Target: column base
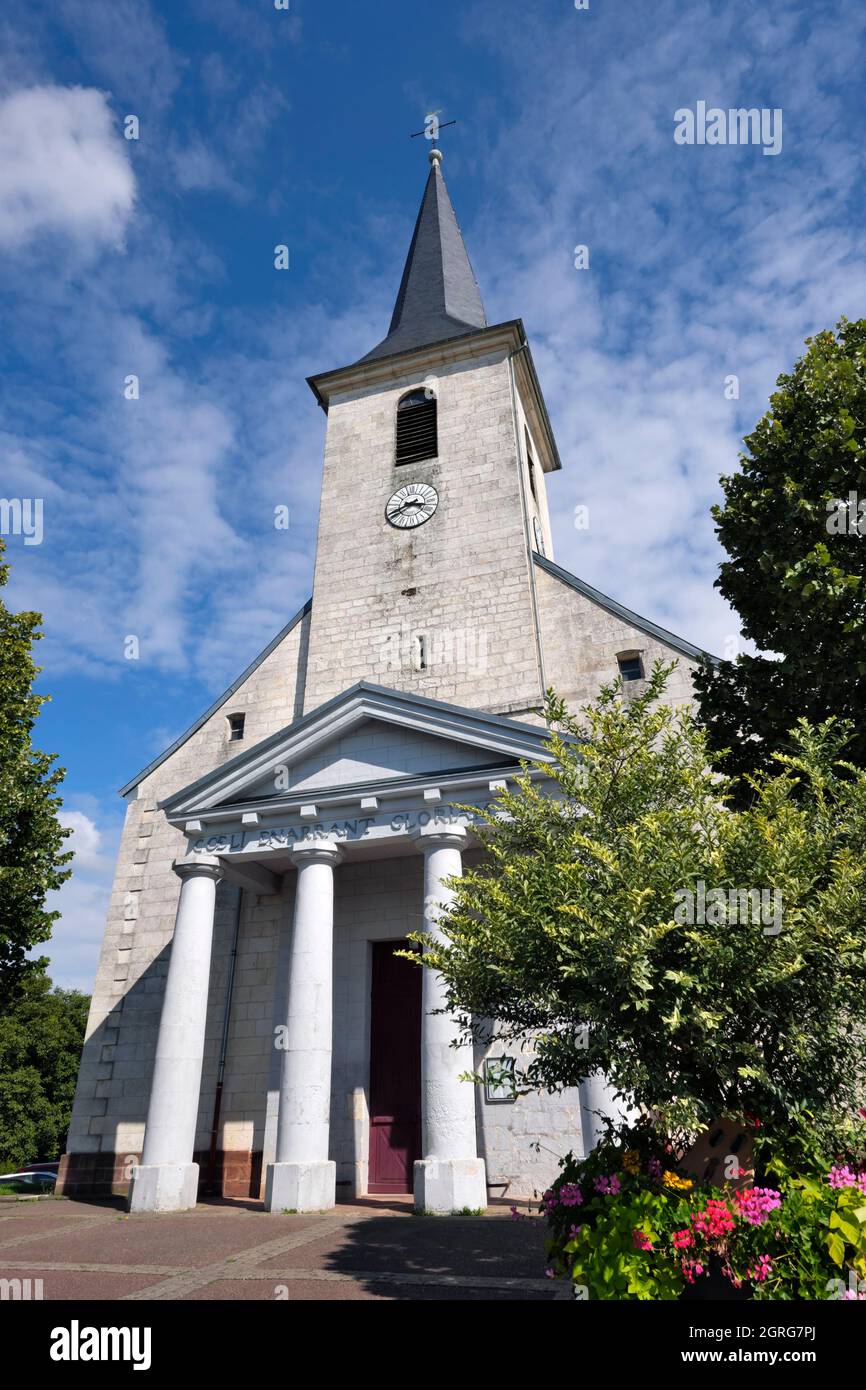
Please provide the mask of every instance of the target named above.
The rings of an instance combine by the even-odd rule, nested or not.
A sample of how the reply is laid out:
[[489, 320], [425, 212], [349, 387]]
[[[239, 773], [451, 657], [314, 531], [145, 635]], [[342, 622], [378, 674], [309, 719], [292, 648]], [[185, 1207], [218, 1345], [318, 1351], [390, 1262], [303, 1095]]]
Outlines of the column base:
[[199, 1165], [195, 1163], [138, 1166], [134, 1169], [128, 1193], [127, 1209], [131, 1212], [159, 1212], [182, 1211], [194, 1208], [197, 1203], [199, 1176]]
[[310, 1162], [279, 1162], [268, 1165], [267, 1169], [264, 1205], [267, 1211], [279, 1213], [284, 1211], [297, 1212], [309, 1212], [329, 1209], [335, 1206], [336, 1164], [332, 1161]]
[[465, 1211], [474, 1212], [487, 1209], [486, 1169], [483, 1159], [446, 1159], [428, 1158], [414, 1163], [414, 1202], [416, 1211], [437, 1214], [453, 1214]]

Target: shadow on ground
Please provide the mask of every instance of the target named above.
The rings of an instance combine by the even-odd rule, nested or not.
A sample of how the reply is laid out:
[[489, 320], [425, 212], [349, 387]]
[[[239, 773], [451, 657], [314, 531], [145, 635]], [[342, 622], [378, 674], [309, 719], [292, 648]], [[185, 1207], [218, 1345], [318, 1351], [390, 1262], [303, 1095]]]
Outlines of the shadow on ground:
[[351, 1275], [367, 1292], [394, 1300], [443, 1299], [551, 1299], [557, 1290], [545, 1277], [545, 1231], [541, 1221], [451, 1217], [409, 1216], [402, 1220], [377, 1215], [346, 1226], [340, 1244], [328, 1253], [324, 1266], [337, 1274]]

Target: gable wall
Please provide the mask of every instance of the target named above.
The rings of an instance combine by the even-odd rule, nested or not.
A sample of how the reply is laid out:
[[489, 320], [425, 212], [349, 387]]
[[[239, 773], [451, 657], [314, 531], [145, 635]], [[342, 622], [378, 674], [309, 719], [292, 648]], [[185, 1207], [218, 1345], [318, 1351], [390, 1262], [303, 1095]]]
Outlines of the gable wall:
[[618, 676], [617, 653], [633, 649], [641, 649], [645, 670], [649, 673], [656, 658], [668, 664], [675, 659], [678, 665], [668, 682], [666, 701], [672, 705], [693, 704], [691, 673], [696, 664], [694, 660], [613, 614], [535, 565], [540, 622], [542, 634], [546, 682], [575, 711], [596, 698], [602, 685], [613, 681]]

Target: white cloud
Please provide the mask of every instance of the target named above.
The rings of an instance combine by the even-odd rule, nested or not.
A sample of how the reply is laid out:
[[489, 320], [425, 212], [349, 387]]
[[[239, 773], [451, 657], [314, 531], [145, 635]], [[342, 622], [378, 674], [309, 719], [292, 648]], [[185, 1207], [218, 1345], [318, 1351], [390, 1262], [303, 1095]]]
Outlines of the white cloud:
[[120, 131], [103, 92], [79, 87], [35, 86], [16, 91], [0, 101], [0, 245], [13, 250], [46, 233], [66, 236], [85, 246], [119, 246], [134, 203], [135, 180]]
[[54, 924], [51, 939], [33, 953], [49, 957], [48, 972], [55, 986], [91, 991], [98, 963], [99, 952], [105, 926], [121, 823], [117, 816], [112, 822], [91, 795], [74, 798], [88, 810], [62, 809], [57, 816], [62, 825], [72, 828], [73, 833], [65, 843], [65, 848], [73, 850], [72, 875], [58, 890], [47, 895], [46, 907], [60, 912], [60, 917]]
[[[719, 653], [740, 624], [713, 587], [721, 558], [708, 508], [722, 499], [719, 474], [735, 472], [742, 439], [763, 411], [778, 374], [790, 368], [808, 334], [866, 309], [866, 274], [850, 199], [864, 157], [854, 137], [866, 15], [854, 4], [841, 3], [829, 24], [768, 23], [763, 11], [698, 4], [686, 15], [676, 0], [618, 11], [616, 43], [611, 29], [571, 10], [548, 22], [533, 18], [533, 44], [527, 45], [515, 15], [521, 7], [507, 0], [495, 17], [477, 5], [466, 18], [471, 33], [505, 62], [509, 76], [509, 111], [483, 161], [464, 154], [451, 161], [451, 186], [458, 212], [465, 178], [494, 176], [496, 185], [467, 235], [492, 320], [524, 316], [558, 441], [564, 471], [547, 479], [559, 562], [602, 590], [681, 635]], [[785, 147], [778, 160], [751, 149], [682, 149], [673, 143], [673, 111], [702, 97], [719, 106], [761, 104], [784, 107]], [[571, 249], [580, 242], [590, 245], [591, 270], [574, 270]], [[590, 530], [574, 530], [573, 507], [590, 505]], [[740, 400], [724, 399], [726, 375], [739, 376]]]
[[65, 842], [64, 850], [74, 852], [73, 871], [99, 869], [105, 866], [99, 852], [102, 841], [101, 833], [92, 819], [82, 811], [62, 810], [58, 814], [58, 820], [63, 827], [71, 829], [72, 833]]

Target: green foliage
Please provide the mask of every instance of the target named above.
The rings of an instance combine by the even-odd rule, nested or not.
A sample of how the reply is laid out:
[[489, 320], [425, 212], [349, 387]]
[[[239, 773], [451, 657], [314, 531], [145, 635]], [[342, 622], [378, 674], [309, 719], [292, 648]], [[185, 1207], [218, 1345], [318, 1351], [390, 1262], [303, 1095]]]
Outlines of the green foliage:
[[[521, 1088], [557, 1090], [601, 1068], [619, 1091], [660, 1117], [667, 1133], [693, 1132], [719, 1115], [758, 1115], [774, 1135], [793, 1144], [801, 1120], [830, 1131], [840, 1115], [856, 1110], [864, 1064], [866, 985], [866, 858], [866, 774], [837, 765], [846, 731], [830, 724], [815, 731], [801, 723], [792, 736], [796, 754], [777, 763], [776, 775], [757, 778], [748, 810], [728, 809], [729, 781], [711, 771], [705, 738], [688, 711], [659, 704], [671, 668], [656, 667], [643, 697], [623, 703], [616, 683], [578, 721], [550, 698], [552, 765], [537, 765], [555, 783], [553, 796], [526, 773], [484, 818], [485, 861], [451, 882], [456, 899], [441, 921], [442, 937], [426, 941], [425, 964], [444, 975], [448, 1007], [458, 1014], [465, 1032], [485, 1033], [478, 1020], [497, 1019], [493, 1035], [501, 1041], [532, 1039], [535, 1055], [518, 1079]], [[724, 889], [761, 888], [781, 894], [781, 927], [740, 920], [726, 908], [721, 923], [677, 920], [680, 893], [699, 882]]]
[[69, 1125], [90, 999], [80, 992], [51, 988], [50, 981], [40, 974], [29, 978], [22, 987], [22, 996], [0, 1019], [0, 1171], [7, 1171], [38, 1160], [49, 1161], [60, 1156]]
[[[27, 959], [31, 948], [47, 940], [58, 912], [45, 910], [45, 893], [59, 887], [71, 871], [63, 868], [73, 856], [61, 850], [68, 832], [56, 820], [60, 802], [57, 792], [64, 770], [51, 767], [55, 756], [42, 753], [32, 747], [31, 734], [38, 712], [47, 697], [34, 695], [31, 686], [39, 670], [32, 660], [31, 644], [42, 635], [37, 631], [40, 616], [34, 612], [10, 613], [0, 599], [0, 1012], [17, 999], [27, 979], [45, 970], [46, 958]], [[0, 563], [0, 589], [7, 582], [8, 566]], [[0, 558], [5, 548], [0, 540]]]
[[780, 658], [744, 655], [715, 669], [707, 662], [697, 676], [701, 713], [715, 753], [729, 750], [722, 764], [733, 774], [769, 768], [773, 751], [790, 749], [788, 733], [802, 715], [815, 725], [833, 715], [852, 721], [854, 733], [848, 756], [859, 766], [866, 765], [866, 545], [858, 531], [856, 507], [844, 532], [828, 530], [828, 505], [847, 500], [851, 491], [866, 502], [866, 320], [841, 321], [836, 329], [807, 340], [807, 350], [790, 374], [780, 375], [769, 409], [746, 440], [739, 473], [722, 478], [725, 506], [713, 508], [718, 535], [730, 559], [721, 565], [717, 586], [739, 614], [745, 636]]

